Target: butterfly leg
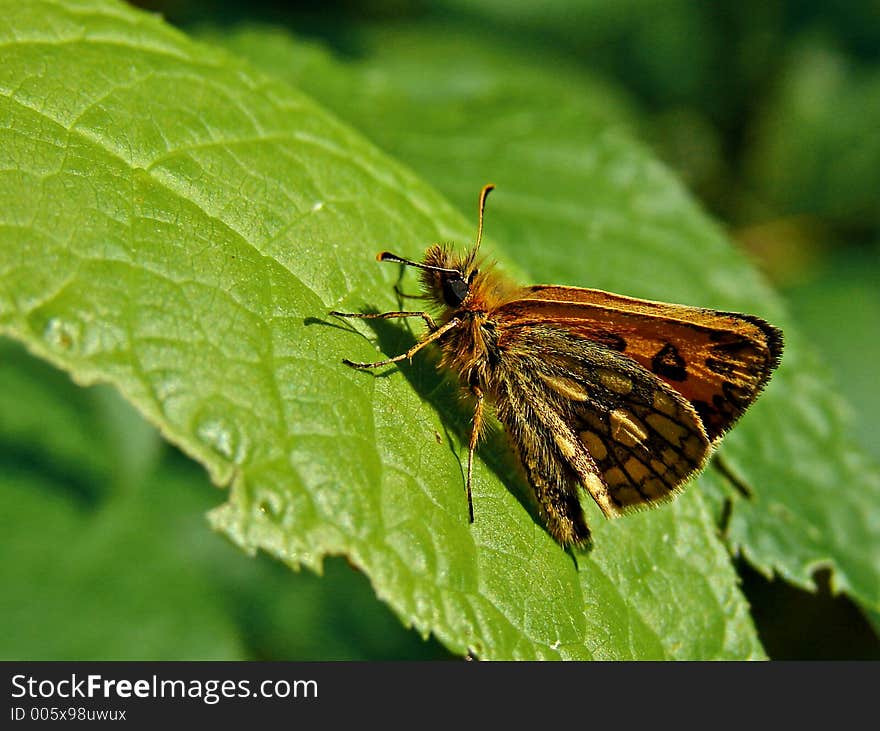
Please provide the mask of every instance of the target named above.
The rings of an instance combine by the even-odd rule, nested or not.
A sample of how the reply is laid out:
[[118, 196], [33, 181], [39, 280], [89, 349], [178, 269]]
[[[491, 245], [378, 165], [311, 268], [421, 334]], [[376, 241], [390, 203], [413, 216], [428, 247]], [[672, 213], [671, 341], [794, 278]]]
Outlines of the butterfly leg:
[[743, 479], [739, 477], [720, 453], [715, 453], [712, 458], [712, 464], [718, 472], [726, 478], [731, 486], [743, 497], [749, 500], [754, 500], [754, 493], [752, 489]]
[[395, 285], [394, 288], [395, 293], [401, 298], [417, 300], [426, 300], [431, 298], [430, 295], [424, 294], [413, 295], [403, 292], [398, 285]]
[[337, 311], [332, 311], [328, 314], [339, 317], [362, 319], [388, 319], [397, 318], [420, 317], [424, 320], [431, 333], [436, 330], [437, 326], [430, 314], [426, 312], [409, 312], [399, 311], [383, 313], [344, 313]]
[[472, 482], [473, 460], [475, 451], [482, 429], [484, 396], [482, 390], [477, 386], [471, 386], [471, 392], [476, 397], [476, 402], [469, 445], [467, 469], [466, 491], [468, 504], [470, 522], [474, 523], [474, 513], [472, 499]]
[[[412, 358], [414, 354], [430, 343], [435, 341], [442, 337], [445, 333], [461, 324], [460, 319], [454, 318], [442, 326], [435, 329], [428, 335], [410, 348], [406, 352], [391, 358], [371, 363], [359, 362], [355, 362], [347, 359], [343, 359], [343, 363], [355, 369], [371, 369], [380, 367]], [[351, 316], [341, 313], [330, 313], [345, 316]], [[383, 313], [388, 315], [401, 314], [399, 313]], [[427, 313], [414, 313], [418, 315], [424, 314], [428, 317]]]

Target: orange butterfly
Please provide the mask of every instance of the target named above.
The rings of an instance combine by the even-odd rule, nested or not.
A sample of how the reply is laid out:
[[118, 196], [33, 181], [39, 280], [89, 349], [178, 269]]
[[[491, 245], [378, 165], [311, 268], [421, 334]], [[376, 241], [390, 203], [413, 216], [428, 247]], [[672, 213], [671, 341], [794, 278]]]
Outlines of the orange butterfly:
[[712, 449], [761, 392], [780, 360], [783, 347], [782, 332], [756, 316], [642, 300], [597, 290], [551, 285], [517, 287], [477, 261], [486, 198], [494, 186], [486, 185], [480, 194], [477, 243], [461, 258], [444, 246], [431, 245], [420, 264], [383, 251], [377, 259], [420, 268], [425, 297], [441, 309], [438, 323], [428, 312], [330, 313], [344, 318], [378, 318], [421, 317], [429, 329], [420, 341], [402, 355], [372, 363], [343, 362], [357, 369], [373, 369], [409, 358], [430, 343], [437, 343], [442, 354], [440, 367], [454, 370], [476, 401], [469, 445], [466, 487], [470, 518], [473, 522], [471, 490], [473, 457], [484, 423], [484, 400], [491, 401], [515, 448], [549, 532], [563, 545], [587, 543], [590, 535], [578, 497], [578, 485], [585, 487], [607, 518], [672, 498], [705, 464]]

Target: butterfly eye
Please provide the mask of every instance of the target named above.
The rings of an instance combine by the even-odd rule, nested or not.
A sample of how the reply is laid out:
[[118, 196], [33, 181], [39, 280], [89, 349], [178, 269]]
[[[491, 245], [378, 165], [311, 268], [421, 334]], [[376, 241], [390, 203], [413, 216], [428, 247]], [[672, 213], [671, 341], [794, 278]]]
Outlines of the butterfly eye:
[[444, 301], [451, 307], [456, 307], [460, 306], [466, 297], [469, 291], [469, 284], [460, 278], [454, 279], [443, 279], [443, 293]]

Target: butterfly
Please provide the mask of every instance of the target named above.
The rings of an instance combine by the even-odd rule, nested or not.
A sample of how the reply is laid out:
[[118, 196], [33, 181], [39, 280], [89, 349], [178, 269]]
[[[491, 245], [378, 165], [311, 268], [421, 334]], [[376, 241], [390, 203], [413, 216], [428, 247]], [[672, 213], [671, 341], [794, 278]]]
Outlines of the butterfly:
[[783, 353], [783, 332], [753, 315], [638, 299], [594, 289], [552, 285], [516, 286], [478, 258], [486, 199], [493, 187], [490, 183], [480, 193], [476, 244], [461, 256], [446, 245], [430, 245], [420, 263], [382, 251], [377, 259], [421, 269], [422, 298], [433, 303], [437, 318], [429, 312], [329, 313], [338, 317], [372, 319], [421, 317], [428, 330], [406, 353], [372, 363], [342, 361], [354, 369], [375, 369], [410, 358], [431, 343], [440, 348], [439, 368], [454, 371], [473, 400], [474, 411], [468, 449], [466, 491], [470, 521], [474, 519], [472, 492], [473, 459], [484, 427], [487, 401], [509, 436], [548, 532], [563, 546], [588, 544], [591, 535], [578, 497], [582, 486], [608, 518], [671, 499], [704, 467], [714, 447], [763, 390]]

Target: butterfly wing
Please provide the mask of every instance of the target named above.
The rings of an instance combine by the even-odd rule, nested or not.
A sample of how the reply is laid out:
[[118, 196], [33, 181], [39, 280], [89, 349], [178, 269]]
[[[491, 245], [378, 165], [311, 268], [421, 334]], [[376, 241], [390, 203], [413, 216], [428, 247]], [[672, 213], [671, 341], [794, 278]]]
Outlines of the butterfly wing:
[[578, 483], [590, 480], [595, 483], [601, 499], [605, 497], [595, 465], [586, 450], [567, 446], [576, 442], [574, 432], [565, 424], [552, 401], [548, 400], [541, 384], [510, 363], [510, 377], [498, 380], [495, 404], [496, 412], [516, 450], [544, 522], [552, 536], [563, 545], [588, 543], [590, 534], [578, 497]]
[[577, 483], [583, 484], [606, 515], [613, 518], [630, 508], [643, 507], [669, 498], [702, 466], [710, 450], [710, 442], [692, 404], [630, 357], [554, 323], [498, 322], [497, 345], [502, 354], [498, 366], [496, 410], [518, 450], [523, 466], [551, 532], [562, 543], [581, 542], [588, 534], [577, 496]]
[[550, 321], [576, 335], [607, 347], [627, 356], [664, 381], [689, 401], [698, 414], [710, 439], [715, 442], [730, 428], [760, 393], [782, 356], [782, 332], [755, 316], [636, 299], [597, 290], [540, 285], [522, 289], [520, 298], [499, 307], [496, 314], [500, 321], [529, 325]]

